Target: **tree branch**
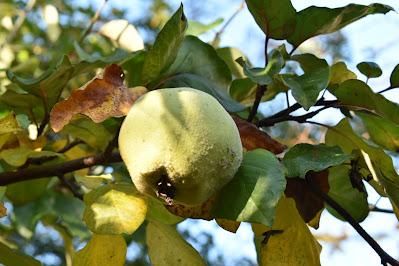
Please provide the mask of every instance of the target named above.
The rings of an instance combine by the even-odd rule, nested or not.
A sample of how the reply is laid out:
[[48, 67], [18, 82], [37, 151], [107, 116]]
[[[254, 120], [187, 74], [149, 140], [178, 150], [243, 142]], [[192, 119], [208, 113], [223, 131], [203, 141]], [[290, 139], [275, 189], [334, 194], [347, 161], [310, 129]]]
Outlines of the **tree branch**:
[[309, 178], [306, 178], [307, 183], [311, 191], [316, 195], [322, 199], [331, 207], [341, 215], [359, 234], [375, 251], [380, 257], [382, 265], [389, 265], [388, 264], [395, 266], [399, 266], [399, 262], [392, 257], [382, 249], [380, 245], [376, 242], [350, 214], [341, 206], [337, 202], [331, 198], [317, 187], [311, 183]]
[[80, 44], [82, 43], [87, 36], [91, 31], [94, 25], [98, 19], [103, 9], [108, 1], [109, 0], [104, 0], [92, 18], [89, 25], [81, 36], [78, 42]]
[[83, 200], [83, 196], [79, 191], [79, 187], [75, 184], [66, 179], [64, 175], [62, 174], [58, 175], [58, 177], [61, 182], [62, 183], [70, 190], [75, 197], [81, 200]]
[[376, 93], [380, 94], [391, 90], [397, 88], [399, 88], [399, 87], [394, 87], [391, 86], [387, 87], [388, 88], [382, 90]]
[[253, 106], [251, 110], [247, 120], [248, 122], [252, 122], [255, 117], [257, 113], [258, 108], [262, 98], [267, 88], [266, 86], [262, 85], [258, 85], [256, 93], [256, 95]]
[[61, 175], [78, 170], [91, 167], [96, 165], [100, 165], [113, 163], [122, 162], [120, 154], [115, 152], [108, 156], [104, 156], [104, 154], [93, 156], [89, 156], [57, 164], [51, 165], [38, 166], [34, 166], [16, 171], [12, 171], [0, 173], [0, 186], [5, 186], [14, 183], [30, 180]]
[[393, 210], [380, 208], [374, 205], [369, 205], [369, 210], [375, 212], [385, 213], [394, 214], [394, 211]]

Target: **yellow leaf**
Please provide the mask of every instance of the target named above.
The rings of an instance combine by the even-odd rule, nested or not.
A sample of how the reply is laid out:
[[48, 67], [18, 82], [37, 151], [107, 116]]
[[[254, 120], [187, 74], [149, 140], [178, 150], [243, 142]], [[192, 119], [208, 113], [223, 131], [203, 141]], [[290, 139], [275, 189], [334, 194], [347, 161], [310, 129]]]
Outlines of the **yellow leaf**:
[[227, 231], [234, 233], [237, 231], [240, 225], [240, 222], [236, 221], [234, 221], [226, 219], [221, 219], [221, 218], [219, 219], [215, 219], [217, 224], [222, 228]]
[[83, 219], [92, 232], [100, 234], [123, 234], [121, 233], [131, 234], [142, 224], [146, 216], [147, 209], [147, 205], [146, 201], [141, 194], [138, 193], [131, 184], [119, 184], [115, 185], [108, 185], [100, 187], [92, 191], [85, 195], [84, 200], [86, 207], [83, 215]]
[[111, 174], [106, 174], [102, 175], [92, 175], [80, 176], [76, 175], [75, 177], [76, 181], [83, 184], [86, 188], [90, 189], [94, 189], [108, 182], [113, 180], [113, 178]]
[[49, 151], [36, 151], [23, 147], [18, 147], [20, 148], [7, 149], [0, 152], [0, 159], [3, 159], [7, 164], [18, 167], [23, 165], [27, 160], [29, 158], [51, 157], [56, 156], [58, 157], [63, 156], [55, 152]]
[[0, 135], [3, 134], [10, 133], [14, 133], [21, 130], [19, 125], [16, 119], [15, 114], [11, 113], [6, 116], [0, 119]]
[[182, 238], [175, 228], [175, 227], [156, 222], [151, 222], [147, 224], [146, 234], [146, 238], [148, 249], [149, 258], [153, 266], [179, 265], [186, 266], [184, 265], [195, 266], [203, 266], [205, 263], [197, 251], [188, 243]]
[[294, 200], [289, 198], [282, 197], [277, 206], [276, 217], [272, 228], [257, 224], [253, 224], [253, 230], [255, 234], [255, 240], [258, 251], [259, 264], [263, 266], [271, 265], [272, 266], [286, 266], [291, 265], [302, 266], [307, 266], [320, 265], [320, 258], [321, 246], [314, 237], [296, 209]]
[[123, 237], [119, 235], [103, 235], [93, 234], [92, 238], [84, 248], [76, 253], [73, 258], [73, 266], [97, 266], [110, 265], [115, 266], [124, 265], [127, 249], [126, 243]]

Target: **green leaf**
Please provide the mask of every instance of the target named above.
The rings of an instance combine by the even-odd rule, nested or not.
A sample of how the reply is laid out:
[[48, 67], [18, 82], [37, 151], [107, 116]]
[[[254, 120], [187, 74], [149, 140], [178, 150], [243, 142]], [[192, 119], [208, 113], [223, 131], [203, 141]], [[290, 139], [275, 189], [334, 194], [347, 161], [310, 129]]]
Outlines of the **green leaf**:
[[386, 149], [394, 151], [399, 151], [399, 125], [387, 119], [371, 113], [361, 112], [355, 112], [362, 120], [369, 134], [372, 141]]
[[[340, 165], [342, 166], [336, 166], [329, 169], [329, 177], [328, 177], [330, 189], [329, 190], [328, 195], [338, 203], [358, 222], [362, 222], [368, 215], [369, 211], [369, 207], [367, 199], [367, 194], [366, 190], [360, 191], [352, 186], [349, 175], [350, 168]], [[326, 207], [329, 212], [336, 217], [340, 219], [345, 221], [345, 219], [337, 213], [334, 209], [327, 205]]]
[[311, 54], [302, 54], [291, 57], [292, 59], [300, 63], [301, 67], [305, 73], [300, 76], [294, 76], [285, 74], [281, 76], [283, 83], [292, 90], [292, 94], [296, 101], [306, 110], [307, 110], [316, 103], [320, 92], [327, 88], [329, 82], [330, 74], [330, 69], [328, 64], [325, 59], [320, 59], [315, 56]]
[[230, 47], [224, 47], [222, 48], [217, 48], [216, 51], [218, 55], [227, 65], [231, 72], [234, 77], [239, 78], [245, 78], [245, 75], [242, 66], [238, 63], [235, 60], [241, 57], [244, 58], [245, 61], [248, 62], [248, 60], [244, 54], [243, 52], [236, 48]]
[[368, 78], [374, 78], [378, 77], [382, 75], [382, 70], [379, 65], [373, 62], [362, 62], [357, 65], [358, 70]]
[[367, 164], [370, 171], [373, 175], [373, 179], [383, 186], [387, 194], [395, 205], [399, 207], [399, 177], [392, 163], [392, 159], [380, 148], [368, 145], [364, 140], [354, 133], [347, 119], [342, 119], [338, 125], [328, 130], [325, 137], [326, 144], [331, 145], [339, 145], [347, 154], [351, 154], [353, 150], [361, 150], [364, 159]]
[[73, 258], [73, 266], [87, 266], [106, 265], [121, 266], [125, 265], [125, 259], [127, 251], [127, 247], [124, 238], [120, 235], [107, 235], [93, 234], [91, 239], [84, 248], [76, 253]]
[[187, 20], [184, 14], [183, 9], [183, 4], [180, 7], [168, 21], [158, 35], [153, 46], [149, 51], [145, 59], [142, 72], [142, 80], [145, 84], [155, 79], [167, 68], [172, 64], [175, 59], [178, 52], [180, 46], [184, 38], [187, 25]]
[[176, 74], [189, 73], [198, 75], [211, 81], [220, 88], [228, 90], [227, 89], [231, 81], [231, 74], [227, 65], [218, 55], [213, 47], [194, 36], [186, 36], [180, 48], [176, 58], [172, 65], [167, 70], [164, 75], [169, 76]]
[[390, 76], [390, 81], [391, 87], [399, 87], [399, 63], [393, 70]]
[[42, 196], [46, 192], [50, 179], [48, 178], [44, 178], [40, 179], [32, 180], [20, 182], [9, 185], [7, 187], [6, 195], [8, 199], [12, 201], [14, 205], [22, 205], [36, 200]]
[[294, 33], [287, 39], [294, 47], [298, 47], [302, 43], [308, 39], [315, 36], [325, 34], [332, 33], [370, 14], [385, 14], [394, 9], [389, 6], [380, 4], [372, 4], [368, 6], [355, 4], [351, 4], [344, 7], [331, 9], [331, 8], [311, 6], [297, 13], [296, 20], [296, 25]]
[[243, 68], [245, 73], [251, 80], [257, 84], [262, 85], [269, 85], [273, 83], [273, 77], [280, 72], [285, 63], [284, 59], [278, 50], [273, 50], [269, 55], [268, 65], [264, 68], [250, 68], [244, 61], [241, 57], [236, 60]]
[[220, 88], [215, 84], [211, 81], [207, 79], [197, 75], [185, 73], [185, 74], [176, 75], [169, 79], [163, 84], [162, 88], [185, 87], [189, 87], [197, 89], [205, 92], [211, 95], [216, 98], [219, 102], [227, 111], [232, 112], [237, 112], [241, 111], [246, 108], [240, 104], [232, 99], [230, 97], [225, 90]]
[[108, 185], [100, 187], [92, 191], [85, 195], [84, 199], [86, 206], [83, 216], [83, 219], [91, 231], [98, 234], [123, 234], [121, 233], [131, 234], [142, 224], [145, 218], [147, 210], [147, 204], [143, 197], [136, 192], [132, 184], [125, 185], [120, 184], [116, 185]]
[[374, 93], [370, 87], [362, 81], [358, 80], [347, 80], [341, 84], [338, 88], [333, 91], [332, 92], [342, 104], [347, 105], [346, 108], [356, 110], [361, 109], [365, 109], [371, 112], [373, 112], [394, 122], [395, 123], [399, 124], [399, 105], [396, 103], [390, 101], [383, 96], [377, 93]]
[[337, 146], [333, 147], [322, 144], [317, 145], [303, 144], [298, 144], [291, 148], [285, 155], [282, 161], [285, 166], [288, 170], [287, 177], [299, 177], [304, 178], [308, 171], [313, 171], [318, 172], [333, 166], [339, 165], [351, 159], [351, 156], [346, 154]]
[[296, 11], [292, 5], [290, 0], [246, 0], [247, 5], [249, 10], [254, 18], [256, 22], [263, 32], [270, 38], [279, 40], [283, 40], [290, 36], [294, 32], [295, 28], [296, 20]]
[[188, 23], [188, 27], [186, 33], [186, 35], [190, 35], [197, 36], [202, 34], [208, 31], [213, 29], [223, 23], [224, 19], [223, 18], [219, 18], [210, 23], [206, 24], [205, 24], [195, 21], [189, 21]]
[[21, 130], [20, 126], [19, 126], [18, 122], [14, 113], [10, 113], [4, 117], [3, 116], [0, 120], [0, 134], [15, 133]]
[[330, 78], [329, 87], [333, 86], [334, 85], [338, 85], [349, 79], [356, 79], [357, 77], [355, 73], [348, 69], [345, 63], [343, 62], [338, 62], [334, 64], [333, 64], [330, 69]]
[[124, 70], [126, 75], [125, 80], [126, 83], [129, 88], [134, 87], [140, 85], [142, 85], [141, 76], [142, 71], [145, 59], [145, 58], [147, 54], [145, 51], [137, 51], [134, 56], [127, 60], [121, 65]]
[[276, 206], [285, 188], [286, 182], [284, 175], [282, 166], [273, 154], [265, 150], [259, 149], [245, 153], [243, 161], [233, 180], [222, 189], [214, 206], [213, 213], [216, 218], [223, 218], [237, 221], [259, 223], [269, 226], [273, 224]]
[[151, 222], [147, 224], [146, 233], [146, 239], [148, 250], [148, 254], [152, 265], [156, 266], [177, 265], [204, 266], [206, 265], [198, 252], [188, 243], [184, 240], [173, 226], [155, 222]]
[[129, 53], [124, 50], [120, 49], [116, 49], [111, 55], [107, 56], [103, 56], [97, 53], [90, 54], [85, 51], [84, 50], [79, 44], [79, 43], [75, 41], [74, 43], [74, 47], [77, 54], [79, 58], [80, 59], [89, 63], [99, 63], [97, 67], [105, 66], [106, 64], [110, 64], [127, 59], [125, 58], [129, 56]]
[[171, 225], [176, 224], [184, 220], [184, 218], [182, 217], [177, 216], [168, 211], [164, 205], [158, 200], [152, 197], [149, 197], [147, 202], [148, 204], [148, 209], [147, 213], [146, 220], [151, 221], [159, 222], [165, 224], [169, 224]]
[[0, 152], [0, 159], [2, 159], [8, 164], [17, 167], [24, 165], [28, 159], [38, 158], [59, 157], [63, 157], [63, 155], [52, 151], [37, 151], [29, 149], [25, 147], [20, 147], [16, 148], [10, 149], [5, 149]]
[[42, 265], [41, 263], [33, 258], [22, 253], [17, 250], [12, 249], [6, 245], [1, 242], [0, 243], [0, 264], [7, 266], [23, 265], [24, 266], [38, 266]]

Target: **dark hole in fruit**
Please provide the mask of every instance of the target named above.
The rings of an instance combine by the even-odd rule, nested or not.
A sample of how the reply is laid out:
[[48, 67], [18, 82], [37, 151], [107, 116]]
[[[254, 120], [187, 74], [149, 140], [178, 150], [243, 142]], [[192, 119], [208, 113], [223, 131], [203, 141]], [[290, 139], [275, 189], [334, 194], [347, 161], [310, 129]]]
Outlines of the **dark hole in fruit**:
[[173, 204], [173, 200], [175, 196], [176, 190], [177, 189], [173, 186], [168, 177], [167, 174], [162, 174], [161, 177], [157, 183], [157, 189], [156, 193], [158, 197], [164, 200], [168, 205], [172, 205]]

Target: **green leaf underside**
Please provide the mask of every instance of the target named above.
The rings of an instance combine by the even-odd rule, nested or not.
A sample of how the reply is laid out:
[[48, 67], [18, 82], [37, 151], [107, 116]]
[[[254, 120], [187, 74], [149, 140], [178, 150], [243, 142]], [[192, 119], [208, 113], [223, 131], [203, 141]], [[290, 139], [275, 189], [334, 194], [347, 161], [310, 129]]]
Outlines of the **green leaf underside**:
[[[358, 222], [363, 221], [368, 215], [369, 211], [369, 207], [367, 199], [367, 192], [360, 191], [352, 186], [349, 175], [350, 168], [340, 165], [342, 166], [336, 166], [329, 169], [329, 190], [328, 195], [341, 205], [346, 211], [350, 213], [353, 218]], [[328, 211], [336, 217], [342, 220], [346, 220], [340, 216], [337, 212], [328, 205], [326, 207]]]
[[219, 195], [219, 199], [216, 203], [212, 213], [218, 218], [223, 218], [238, 221], [260, 223], [270, 227], [273, 224], [276, 206], [285, 188], [286, 182], [281, 165], [275, 156], [266, 150], [258, 149], [244, 154], [244, 158], [241, 166], [232, 181], [225, 186], [221, 191]]
[[153, 80], [159, 76], [162, 72], [172, 64], [176, 57], [180, 46], [184, 38], [187, 27], [187, 20], [184, 14], [182, 4], [180, 7], [168, 21], [158, 35], [153, 46], [149, 51], [145, 59], [142, 72], [142, 80], [145, 84]]
[[223, 18], [219, 18], [207, 24], [204, 24], [197, 21], [189, 21], [188, 23], [188, 27], [186, 33], [188, 35], [190, 35], [197, 36], [209, 31], [220, 25], [224, 20]]
[[325, 34], [332, 33], [370, 14], [385, 14], [393, 9], [387, 5], [377, 4], [372, 4], [368, 6], [354, 4], [350, 4], [344, 7], [331, 9], [331, 8], [311, 6], [297, 13], [296, 20], [296, 25], [294, 33], [287, 39], [294, 47], [298, 47], [302, 43], [308, 39], [315, 36]]
[[378, 77], [382, 75], [382, 70], [379, 65], [373, 62], [362, 62], [357, 65], [358, 70], [368, 78], [374, 78]]
[[288, 170], [287, 177], [299, 177], [304, 178], [307, 172], [312, 171], [318, 172], [333, 166], [339, 165], [351, 159], [351, 156], [346, 154], [337, 146], [332, 147], [324, 144], [315, 145], [305, 144], [298, 144], [291, 148], [285, 155], [282, 161], [285, 166]]
[[246, 0], [247, 5], [249, 10], [260, 28], [269, 38], [280, 40], [286, 39], [288, 37], [294, 32], [296, 21], [296, 11], [292, 5], [290, 0]]

